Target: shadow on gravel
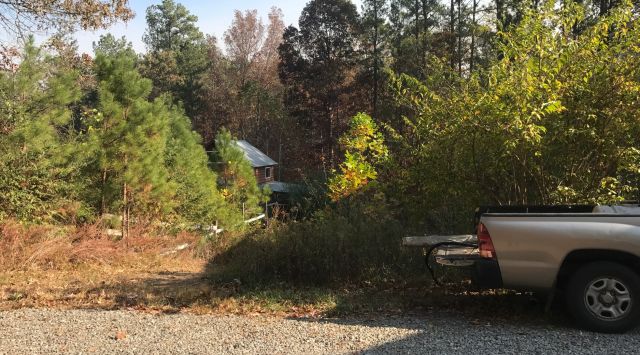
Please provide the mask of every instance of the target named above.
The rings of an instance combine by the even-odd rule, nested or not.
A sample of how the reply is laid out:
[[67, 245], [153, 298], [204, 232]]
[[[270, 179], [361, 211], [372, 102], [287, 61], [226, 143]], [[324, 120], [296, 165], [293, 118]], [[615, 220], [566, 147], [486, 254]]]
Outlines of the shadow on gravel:
[[583, 331], [575, 328], [552, 323], [519, 321], [511, 319], [507, 322], [502, 319], [468, 317], [455, 311], [433, 312], [428, 315], [379, 319], [371, 321], [327, 320], [338, 324], [374, 327], [390, 327], [408, 329], [416, 332], [412, 335], [367, 348], [363, 353], [374, 354], [417, 353], [430, 354], [449, 354], [454, 353], [475, 354], [480, 353], [503, 354], [555, 354], [570, 353], [591, 354], [614, 353], [630, 351], [637, 352], [637, 340], [640, 330], [636, 329], [625, 334], [601, 334]]
[[346, 324], [350, 323], [364, 325], [371, 321], [379, 325], [387, 319], [391, 320], [390, 326], [398, 326], [393, 320], [398, 317], [412, 317], [418, 319], [444, 318], [475, 326], [507, 325], [546, 326], [561, 328], [572, 328], [572, 323], [565, 313], [561, 302], [556, 302], [549, 313], [545, 313], [544, 304], [530, 295], [504, 291], [479, 293], [468, 292], [460, 289], [453, 291], [439, 288], [398, 285], [384, 288], [355, 286], [339, 289], [292, 287], [285, 284], [270, 285], [259, 287], [247, 287], [237, 283], [214, 283], [200, 273], [178, 272], [162, 272], [100, 284], [96, 287], [71, 287], [59, 294], [60, 300], [67, 298], [83, 308], [121, 309], [126, 308], [142, 309], [153, 308], [170, 313], [200, 305], [213, 309], [230, 300], [237, 305], [237, 309], [225, 309], [232, 312], [247, 310], [243, 303], [249, 304], [256, 310], [289, 315], [298, 320], [311, 321], [318, 317], [326, 317], [324, 321]]
[[[429, 287], [413, 288], [406, 285], [390, 286], [385, 289], [356, 287], [344, 289], [290, 288], [283, 284], [260, 288], [247, 288], [238, 283], [223, 284], [213, 283], [200, 273], [176, 272], [162, 272], [123, 279], [90, 287], [77, 284], [69, 284], [65, 289], [50, 290], [50, 295], [55, 295], [54, 303], [67, 305], [74, 308], [99, 309], [149, 309], [171, 313], [202, 306], [206, 309], [227, 313], [252, 313], [256, 311], [289, 315], [290, 319], [301, 322], [328, 323], [376, 328], [396, 328], [410, 330], [413, 335], [380, 344], [365, 351], [369, 353], [455, 353], [487, 351], [491, 353], [557, 353], [573, 347], [582, 353], [598, 349], [616, 349], [616, 344], [638, 344], [639, 328], [624, 335], [602, 335], [577, 330], [564, 311], [562, 303], [557, 301], [549, 314], [544, 312], [544, 304], [529, 295], [510, 292], [484, 293], [471, 293], [459, 289], [455, 291]], [[346, 340], [355, 342], [356, 349], [358, 339]]]
[[209, 296], [211, 292], [211, 287], [202, 277], [199, 273], [179, 272], [162, 272], [157, 274], [147, 275], [136, 278], [128, 278], [109, 283], [104, 283], [96, 287], [90, 288], [83, 293], [88, 308], [95, 308], [95, 305], [104, 305], [98, 308], [118, 309], [125, 308], [161, 308], [168, 313], [177, 312], [181, 308], [190, 306], [201, 301]]
[[585, 353], [600, 353], [620, 349], [621, 343], [636, 343], [640, 332], [640, 327], [623, 335], [600, 334], [579, 330], [570, 318], [561, 302], [555, 302], [550, 312], [545, 313], [545, 305], [529, 295], [512, 293], [500, 294], [447, 294], [441, 290], [428, 295], [415, 295], [422, 300], [422, 306], [397, 314], [373, 314], [368, 317], [353, 316], [317, 320], [311, 319], [296, 319], [305, 322], [333, 323], [341, 325], [380, 328], [397, 328], [414, 331], [415, 334], [367, 349], [364, 353], [380, 354], [399, 353], [477, 353], [481, 352], [514, 354], [531, 353], [541, 354], [574, 352]]
[[261, 286], [242, 285], [239, 281], [227, 283], [214, 282], [206, 278], [205, 273], [182, 272], [162, 272], [107, 279], [101, 282], [70, 282], [61, 287], [31, 290], [27, 288], [2, 290], [9, 295], [4, 298], [18, 306], [37, 306], [47, 302], [81, 308], [115, 309], [152, 307], [175, 311], [199, 305], [214, 308], [226, 300], [233, 300], [241, 307], [243, 302], [262, 307], [264, 311], [275, 310], [282, 314], [298, 317], [328, 317], [334, 319], [357, 316], [366, 318], [385, 316], [407, 315], [427, 317], [437, 312], [452, 312], [463, 318], [474, 322], [499, 321], [503, 322], [548, 323], [567, 326], [567, 318], [558, 310], [549, 315], [544, 313], [544, 305], [534, 300], [531, 296], [506, 292], [482, 294], [467, 292], [460, 288], [454, 291], [399, 283], [372, 286], [354, 285], [338, 288], [296, 287], [283, 283], [268, 284]]

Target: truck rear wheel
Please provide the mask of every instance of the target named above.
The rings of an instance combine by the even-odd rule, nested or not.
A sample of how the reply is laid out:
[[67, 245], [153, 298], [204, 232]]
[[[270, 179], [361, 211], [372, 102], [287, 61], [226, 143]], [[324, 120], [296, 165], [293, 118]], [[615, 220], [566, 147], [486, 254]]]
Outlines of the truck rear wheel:
[[570, 280], [567, 289], [567, 307], [580, 326], [590, 330], [608, 333], [617, 333], [624, 332], [636, 326], [640, 318], [640, 276], [626, 266], [612, 262], [596, 262], [585, 265], [577, 270]]

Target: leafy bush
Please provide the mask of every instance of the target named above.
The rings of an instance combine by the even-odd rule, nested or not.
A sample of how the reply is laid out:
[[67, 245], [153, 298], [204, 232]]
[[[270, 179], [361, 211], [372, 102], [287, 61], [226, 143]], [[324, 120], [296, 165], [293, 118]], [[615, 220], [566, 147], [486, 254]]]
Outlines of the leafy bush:
[[370, 204], [372, 196], [365, 196], [370, 201], [358, 200], [345, 201], [332, 208], [328, 208], [317, 213], [309, 220], [276, 226], [266, 231], [260, 231], [245, 237], [219, 241], [222, 251], [213, 257], [207, 268], [208, 275], [215, 279], [230, 280], [237, 279], [243, 282], [256, 283], [279, 281], [296, 284], [331, 285], [369, 281], [382, 282], [400, 278], [414, 277], [424, 275], [422, 256], [415, 250], [404, 249], [400, 244], [405, 229], [398, 220], [393, 217], [393, 211], [387, 210], [383, 201], [378, 205]]
[[340, 142], [345, 149], [345, 160], [339, 165], [340, 171], [339, 175], [335, 172], [328, 184], [331, 198], [335, 201], [339, 200], [352, 194], [364, 187], [377, 178], [376, 165], [381, 163], [388, 156], [388, 149], [384, 141], [382, 134], [378, 131], [378, 127], [370, 116], [363, 113], [359, 113], [351, 119], [349, 130], [341, 137]]
[[423, 82], [405, 75], [397, 76], [394, 87], [400, 112], [409, 112], [401, 123], [393, 124], [392, 154], [394, 162], [378, 180], [385, 181], [391, 190], [390, 195], [398, 199], [415, 220], [454, 201], [459, 210], [469, 211], [481, 204], [506, 204], [609, 203], [635, 198], [640, 170], [640, 104], [640, 68], [637, 55], [640, 50], [640, 31], [632, 5], [625, 3], [579, 34], [572, 33], [574, 28], [585, 20], [585, 7], [569, 2], [560, 9], [551, 1], [539, 10], [529, 10], [518, 26], [500, 34], [501, 58], [485, 71], [444, 85], [452, 77], [445, 64]]

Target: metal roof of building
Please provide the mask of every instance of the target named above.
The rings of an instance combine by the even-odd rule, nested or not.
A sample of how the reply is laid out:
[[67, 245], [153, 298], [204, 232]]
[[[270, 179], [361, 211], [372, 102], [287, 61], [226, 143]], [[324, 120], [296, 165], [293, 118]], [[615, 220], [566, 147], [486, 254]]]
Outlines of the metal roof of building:
[[263, 184], [260, 186], [268, 186], [272, 192], [289, 193], [290, 193], [298, 186], [295, 184], [288, 183], [284, 182], [276, 181], [271, 181]]
[[238, 140], [237, 145], [244, 151], [245, 157], [249, 160], [253, 168], [269, 166], [278, 165], [278, 163], [272, 159], [255, 147], [250, 144], [246, 141], [242, 140]]

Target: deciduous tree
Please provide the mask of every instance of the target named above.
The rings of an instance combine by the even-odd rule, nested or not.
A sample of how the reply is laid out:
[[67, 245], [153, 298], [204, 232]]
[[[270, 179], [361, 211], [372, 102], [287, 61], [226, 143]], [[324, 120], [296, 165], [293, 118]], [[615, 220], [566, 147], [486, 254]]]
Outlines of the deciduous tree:
[[410, 210], [419, 211], [414, 217], [423, 218], [424, 211], [433, 211], [455, 201], [456, 209], [486, 204], [608, 203], [636, 197], [640, 160], [638, 149], [640, 102], [640, 72], [635, 62], [640, 44], [640, 30], [631, 19], [635, 18], [631, 4], [620, 7], [577, 36], [572, 26], [584, 20], [584, 5], [569, 4], [559, 12], [552, 1], [537, 10], [527, 10], [521, 22], [502, 36], [502, 58], [481, 75], [474, 75], [470, 79], [458, 78], [453, 86], [439, 85], [439, 74], [422, 81], [405, 76], [399, 77], [396, 87], [400, 106], [411, 108], [412, 113], [406, 116], [395, 142], [397, 164], [404, 164], [390, 172], [395, 178], [391, 183]]
[[339, 166], [339, 171], [334, 173], [328, 184], [330, 197], [335, 201], [349, 196], [364, 188], [378, 177], [377, 168], [387, 158], [388, 150], [385, 144], [383, 136], [379, 131], [376, 123], [368, 114], [360, 113], [352, 118], [348, 131], [340, 138], [340, 142], [345, 151], [345, 159]]
[[69, 31], [78, 27], [87, 30], [106, 28], [117, 21], [128, 21], [133, 17], [133, 13], [128, 6], [128, 0], [115, 0], [111, 1], [99, 0], [5, 0], [0, 2], [0, 27], [10, 35], [24, 38], [35, 31], [47, 31], [56, 30]]

